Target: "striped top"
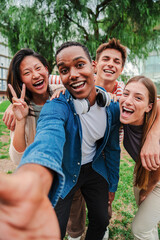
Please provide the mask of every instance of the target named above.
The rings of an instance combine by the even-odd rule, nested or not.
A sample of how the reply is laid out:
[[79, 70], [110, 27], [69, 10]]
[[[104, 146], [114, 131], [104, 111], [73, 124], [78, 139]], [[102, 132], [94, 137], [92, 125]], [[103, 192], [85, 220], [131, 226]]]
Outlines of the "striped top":
[[49, 78], [49, 84], [62, 84], [62, 82], [59, 75], [50, 75]]

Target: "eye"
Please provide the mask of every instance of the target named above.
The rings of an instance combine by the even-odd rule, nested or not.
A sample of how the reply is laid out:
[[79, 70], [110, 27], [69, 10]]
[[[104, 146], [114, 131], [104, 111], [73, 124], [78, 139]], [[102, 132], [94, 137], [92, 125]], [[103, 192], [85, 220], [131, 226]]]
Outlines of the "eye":
[[109, 58], [107, 57], [105, 58], [101, 59], [105, 62], [109, 60]]
[[60, 73], [62, 73], [64, 75], [68, 73], [68, 69], [66, 68], [62, 68], [61, 70], [60, 68]]
[[139, 101], [143, 99], [142, 98], [137, 96], [134, 98]]
[[123, 92], [123, 96], [128, 96], [129, 94], [127, 92]]
[[40, 70], [42, 68], [39, 66], [35, 68], [37, 69], [35, 70]]
[[119, 65], [120, 63], [121, 65], [121, 62], [116, 60], [115, 59], [115, 63]]
[[85, 64], [86, 63], [81, 62], [80, 61], [77, 65], [78, 68], [82, 68]]
[[24, 74], [25, 76], [29, 75], [30, 72], [24, 72]]

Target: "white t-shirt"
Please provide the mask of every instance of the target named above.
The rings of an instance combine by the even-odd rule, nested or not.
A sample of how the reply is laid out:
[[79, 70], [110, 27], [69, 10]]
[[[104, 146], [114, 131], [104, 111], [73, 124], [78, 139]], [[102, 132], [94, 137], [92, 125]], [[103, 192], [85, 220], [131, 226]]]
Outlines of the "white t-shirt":
[[81, 165], [88, 163], [94, 160], [93, 159], [93, 158], [96, 152], [96, 141], [104, 137], [105, 132], [106, 128], [107, 120], [106, 111], [105, 107], [99, 107], [96, 102], [90, 109], [87, 113], [79, 115], [81, 123], [82, 129], [82, 160]]

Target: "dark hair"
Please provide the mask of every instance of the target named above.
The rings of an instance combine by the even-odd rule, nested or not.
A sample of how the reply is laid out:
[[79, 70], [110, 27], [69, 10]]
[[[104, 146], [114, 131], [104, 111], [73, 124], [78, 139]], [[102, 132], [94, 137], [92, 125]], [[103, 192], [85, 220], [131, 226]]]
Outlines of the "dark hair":
[[[57, 59], [57, 55], [64, 49], [68, 47], [77, 46], [81, 47], [84, 51], [86, 55], [90, 62], [92, 62], [92, 60], [87, 47], [82, 44], [78, 42], [70, 41], [63, 43], [57, 50], [55, 55], [55, 59]], [[56, 62], [57, 64], [57, 61]]]
[[[152, 104], [152, 109], [147, 113], [145, 113], [144, 121], [143, 126], [143, 130], [141, 147], [141, 149], [146, 139], [146, 137], [152, 126], [155, 120], [157, 112], [157, 92], [156, 87], [152, 80], [144, 76], [136, 76], [132, 78], [127, 82], [126, 86], [130, 83], [135, 82], [139, 82], [143, 84], [147, 89], [148, 90], [149, 102], [150, 103]], [[136, 164], [135, 171], [136, 177], [135, 182], [135, 186], [137, 186], [141, 189], [146, 189], [148, 184], [150, 172], [143, 167], [141, 161], [140, 155], [139, 154], [138, 160]]]
[[108, 39], [110, 40], [106, 43], [101, 44], [98, 48], [96, 52], [96, 61], [98, 61], [102, 52], [107, 49], [113, 49], [117, 50], [121, 53], [122, 57], [122, 67], [124, 66], [127, 56], [127, 52], [126, 47], [121, 44], [120, 45], [120, 40], [118, 40], [114, 38], [112, 39]]
[[[23, 59], [27, 56], [32, 56], [38, 59], [43, 65], [49, 69], [49, 65], [46, 59], [38, 53], [35, 52], [31, 49], [25, 48], [20, 50], [14, 55], [14, 56], [10, 64], [7, 79], [7, 84], [11, 84], [14, 89], [16, 93], [18, 98], [20, 98], [22, 87], [23, 82], [21, 81], [20, 72], [20, 65]], [[26, 88], [26, 93], [25, 100], [29, 106], [32, 98], [32, 93], [27, 89]], [[12, 95], [8, 87], [7, 90], [7, 94], [8, 98], [12, 103]], [[49, 93], [49, 88], [47, 90]]]

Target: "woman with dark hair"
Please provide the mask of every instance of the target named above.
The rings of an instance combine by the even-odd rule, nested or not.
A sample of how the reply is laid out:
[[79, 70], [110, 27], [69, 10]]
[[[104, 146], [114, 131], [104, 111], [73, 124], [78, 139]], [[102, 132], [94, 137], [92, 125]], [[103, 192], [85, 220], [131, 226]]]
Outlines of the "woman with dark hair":
[[157, 111], [157, 92], [155, 86], [151, 80], [143, 76], [137, 76], [130, 79], [127, 83], [124, 90], [123, 94], [119, 100], [120, 104], [120, 120], [124, 127], [124, 146], [135, 162], [134, 180], [135, 180], [134, 186], [135, 194], [136, 201], [139, 206], [138, 212], [137, 212], [132, 224], [132, 230], [135, 240], [159, 240], [157, 226], [160, 219], [160, 167], [155, 171], [149, 171], [145, 169], [142, 165], [140, 157], [140, 152], [143, 145], [145, 141], [146, 137], [152, 126], [155, 120]]
[[17, 164], [19, 163], [25, 149], [29, 145], [33, 142], [35, 136], [36, 130], [36, 126], [39, 115], [42, 108], [46, 101], [50, 97], [51, 93], [48, 80], [49, 76], [49, 66], [45, 58], [39, 54], [30, 49], [22, 49], [16, 53], [12, 60], [10, 65], [7, 79], [8, 87], [7, 92], [9, 100], [13, 103], [12, 108], [16, 121], [15, 130], [11, 132], [11, 142], [9, 151], [11, 159]]

